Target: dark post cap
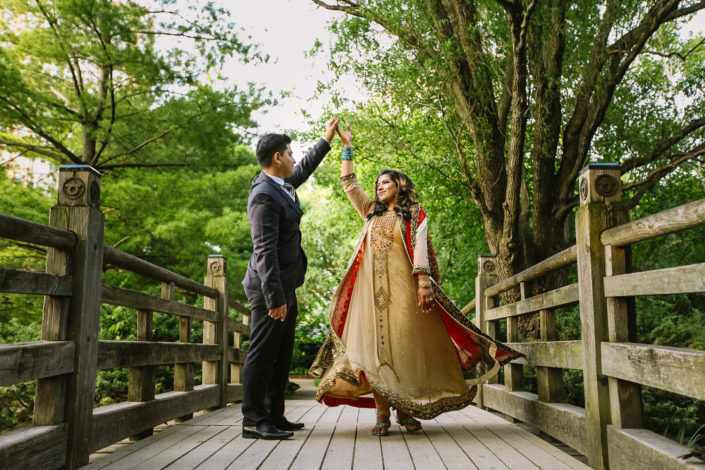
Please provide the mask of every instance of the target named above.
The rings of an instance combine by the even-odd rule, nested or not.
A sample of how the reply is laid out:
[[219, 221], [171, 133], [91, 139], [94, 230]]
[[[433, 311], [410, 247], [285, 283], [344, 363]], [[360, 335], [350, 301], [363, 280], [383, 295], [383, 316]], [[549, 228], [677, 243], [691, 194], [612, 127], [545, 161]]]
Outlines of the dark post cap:
[[60, 172], [69, 172], [84, 171], [88, 171], [99, 177], [102, 176], [100, 172], [91, 166], [89, 165], [62, 165], [59, 169]]
[[582, 174], [588, 170], [609, 170], [620, 169], [620, 165], [617, 163], [590, 163], [585, 167], [581, 170], [580, 174]]

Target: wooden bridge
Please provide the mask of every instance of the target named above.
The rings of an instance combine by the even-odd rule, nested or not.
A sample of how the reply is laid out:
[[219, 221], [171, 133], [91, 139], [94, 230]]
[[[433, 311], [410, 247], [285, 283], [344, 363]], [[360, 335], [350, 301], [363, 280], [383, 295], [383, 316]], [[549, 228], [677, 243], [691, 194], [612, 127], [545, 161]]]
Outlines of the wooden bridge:
[[[507, 341], [528, 355], [525, 363], [537, 368], [538, 395], [522, 390], [522, 363], [505, 365], [504, 382], [483, 385], [475, 407], [424, 422], [425, 434], [411, 435], [397, 431], [385, 440], [370, 437], [368, 411], [343, 408], [325, 409], [312, 401], [290, 402], [290, 417], [307, 422], [307, 428], [286, 442], [246, 441], [239, 437], [239, 406], [225, 406], [241, 398], [240, 367], [246, 354], [239, 349], [248, 331], [248, 310], [230, 299], [225, 258], [210, 256], [205, 283], [196, 282], [103, 244], [103, 216], [99, 210], [100, 175], [89, 167], [61, 167], [58, 199], [48, 227], [0, 213], [0, 237], [48, 247], [46, 273], [0, 268], [0, 292], [45, 295], [41, 341], [0, 345], [0, 387], [37, 379], [33, 425], [0, 435], [0, 468], [79, 468], [87, 464], [90, 453], [131, 436], [144, 439], [90, 465], [117, 468], [184, 468], [199, 455], [218, 446], [202, 463], [236, 446], [226, 467], [316, 467], [377, 468], [403, 463], [426, 468], [580, 468], [580, 464], [550, 447], [546, 442], [483, 410], [495, 410], [534, 427], [586, 455], [591, 468], [674, 468], [705, 469], [705, 464], [695, 458], [679, 459], [687, 448], [643, 428], [640, 387], [644, 385], [703, 400], [705, 396], [705, 351], [633, 343], [636, 312], [629, 301], [633, 296], [705, 292], [705, 263], [637, 273], [629, 272], [630, 245], [640, 241], [705, 224], [705, 199], [632, 222], [621, 200], [620, 170], [612, 165], [590, 165], [580, 177], [580, 205], [576, 214], [576, 245], [506, 280], [497, 280], [492, 256], [481, 256], [476, 284], [475, 322], [493, 336], [500, 321], [506, 323]], [[101, 302], [136, 309], [138, 341], [100, 341], [97, 335]], [[129, 367], [128, 402], [93, 409], [96, 370]], [[162, 285], [161, 297], [102, 284], [104, 263], [151, 277]], [[553, 271], [576, 263], [579, 281], [539, 295], [527, 296], [529, 283]], [[555, 321], [557, 309], [579, 303], [582, 339], [558, 342]], [[180, 316], [180, 342], [152, 342], [153, 311]], [[585, 409], [564, 403], [562, 369], [583, 370]], [[520, 343], [516, 338], [519, 316], [539, 314], [541, 341]], [[155, 395], [154, 366], [174, 364], [174, 391]], [[203, 296], [203, 309], [174, 300], [176, 288]], [[192, 343], [191, 319], [203, 320], [203, 344]], [[499, 294], [519, 287], [520, 301], [500, 306]], [[183, 422], [151, 437], [153, 427], [176, 418]], [[202, 384], [195, 385], [193, 364], [203, 362]], [[205, 409], [217, 410], [192, 420], [192, 413]], [[230, 310], [242, 312], [242, 323], [231, 318]]]

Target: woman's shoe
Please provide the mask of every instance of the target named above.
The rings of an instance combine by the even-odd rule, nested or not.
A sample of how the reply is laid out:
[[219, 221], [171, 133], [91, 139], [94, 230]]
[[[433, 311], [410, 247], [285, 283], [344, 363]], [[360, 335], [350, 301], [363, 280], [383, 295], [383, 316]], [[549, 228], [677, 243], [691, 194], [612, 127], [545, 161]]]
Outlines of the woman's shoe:
[[423, 430], [421, 422], [415, 419], [409, 415], [405, 413], [397, 411], [397, 424], [402, 425], [406, 428], [407, 432], [414, 433], [419, 432]]
[[389, 435], [389, 430], [391, 423], [388, 416], [377, 416], [377, 423], [373, 429], [371, 433], [375, 436], [383, 437]]

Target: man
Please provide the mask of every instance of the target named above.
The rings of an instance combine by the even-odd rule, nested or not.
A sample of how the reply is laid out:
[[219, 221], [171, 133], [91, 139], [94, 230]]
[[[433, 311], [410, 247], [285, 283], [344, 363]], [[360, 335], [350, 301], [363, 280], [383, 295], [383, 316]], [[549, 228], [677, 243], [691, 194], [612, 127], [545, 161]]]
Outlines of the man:
[[291, 423], [284, 416], [284, 395], [293, 348], [297, 313], [295, 289], [303, 284], [307, 263], [306, 257], [301, 247], [301, 234], [299, 227], [302, 211], [295, 191], [316, 169], [330, 149], [330, 144], [339, 122], [335, 117], [327, 122], [325, 134], [299, 163], [295, 165], [289, 137], [283, 134], [267, 134], [258, 141], [256, 156], [262, 171], [253, 181], [248, 202], [248, 214], [253, 245], [253, 252], [243, 284], [246, 295], [251, 305], [251, 331], [250, 346], [243, 372], [243, 438], [286, 439], [293, 435], [292, 431], [303, 428], [304, 423]]

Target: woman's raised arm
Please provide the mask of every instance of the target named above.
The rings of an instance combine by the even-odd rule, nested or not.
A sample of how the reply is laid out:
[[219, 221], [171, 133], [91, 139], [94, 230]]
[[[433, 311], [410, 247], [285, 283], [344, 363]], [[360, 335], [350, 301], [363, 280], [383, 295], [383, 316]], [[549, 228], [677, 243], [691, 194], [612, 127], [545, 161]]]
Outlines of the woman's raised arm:
[[372, 204], [372, 200], [367, 196], [358, 183], [354, 172], [353, 163], [352, 133], [349, 125], [347, 125], [347, 129], [342, 131], [338, 125], [337, 131], [343, 143], [341, 159], [341, 180], [345, 191], [349, 199], [359, 214], [364, 219]]

